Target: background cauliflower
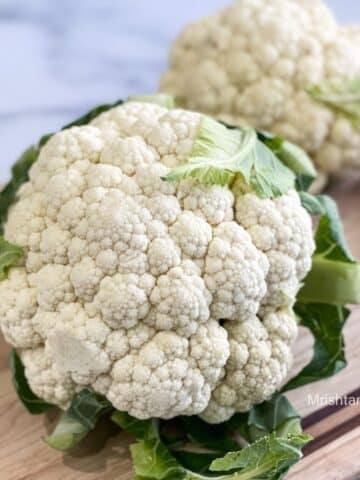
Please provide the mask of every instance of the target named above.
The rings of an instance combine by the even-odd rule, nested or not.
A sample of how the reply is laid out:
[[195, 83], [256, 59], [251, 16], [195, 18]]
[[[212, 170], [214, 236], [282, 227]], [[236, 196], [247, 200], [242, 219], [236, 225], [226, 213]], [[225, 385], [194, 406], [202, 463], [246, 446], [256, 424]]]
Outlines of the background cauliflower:
[[[212, 128], [226, 138], [209, 138], [219, 149], [223, 141], [231, 151], [233, 140], [239, 138], [258, 148], [265, 148], [249, 130], [243, 137], [200, 114], [149, 103], [129, 102], [100, 114], [87, 125], [68, 127], [46, 141], [10, 209], [4, 231], [5, 238], [25, 251], [24, 262], [11, 269], [8, 278], [0, 283], [0, 323], [5, 337], [19, 351], [31, 390], [46, 402], [65, 408], [82, 388], [88, 387], [107, 398], [115, 408], [141, 419], [156, 417], [165, 419], [180, 415], [201, 415], [209, 422], [220, 422], [270, 397], [284, 381], [291, 364], [291, 345], [297, 336], [297, 324], [292, 309], [302, 281], [310, 269], [314, 246], [310, 217], [301, 205], [299, 195], [291, 188], [284, 188], [284, 178], [279, 174], [283, 191], [268, 196], [269, 182], [250, 183], [242, 194], [222, 178], [219, 185], [198, 181], [186, 173], [176, 182], [165, 181], [186, 167], [188, 159], [203, 148], [205, 134]], [[205, 175], [215, 175], [213, 170], [205, 169]], [[217, 161], [223, 161], [219, 150]]]
[[176, 95], [180, 104], [186, 108], [198, 110], [234, 125], [249, 124], [258, 128], [270, 130], [298, 144], [310, 154], [319, 169], [327, 174], [341, 174], [345, 168], [358, 168], [360, 164], [359, 100], [360, 80], [360, 41], [359, 28], [339, 26], [322, 0], [239, 0], [218, 13], [189, 24], [179, 36], [171, 48], [169, 71], [162, 76], [160, 90]]

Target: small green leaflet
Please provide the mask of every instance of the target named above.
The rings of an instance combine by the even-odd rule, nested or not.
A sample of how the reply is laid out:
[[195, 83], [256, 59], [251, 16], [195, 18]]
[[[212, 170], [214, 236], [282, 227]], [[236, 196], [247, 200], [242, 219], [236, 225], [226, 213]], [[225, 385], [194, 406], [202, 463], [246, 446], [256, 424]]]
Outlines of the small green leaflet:
[[236, 176], [242, 178], [245, 184], [253, 188], [260, 197], [267, 198], [279, 196], [295, 186], [295, 174], [281, 162], [270, 149], [258, 139], [256, 131], [250, 128], [228, 128], [224, 125], [208, 117], [203, 116], [202, 123], [187, 162], [171, 171], [163, 180], [170, 181], [177, 181], [191, 177], [206, 185], [226, 185], [231, 183]]
[[301, 435], [289, 436], [285, 438], [277, 437], [274, 433], [260, 439], [251, 445], [238, 452], [230, 452], [223, 457], [212, 462], [210, 466], [210, 470], [216, 472], [232, 471], [239, 470], [235, 473], [231, 473], [228, 477], [221, 477], [236, 480], [248, 480], [252, 479], [261, 480], [273, 480], [281, 478], [289, 469], [293, 465], [299, 461], [302, 457], [301, 448], [312, 439], [307, 435]]
[[20, 247], [12, 244], [8, 242], [0, 235], [0, 281], [4, 280], [7, 276], [9, 269], [17, 264], [24, 254], [23, 249]]
[[321, 304], [305, 304], [297, 303], [295, 307], [295, 312], [301, 319], [300, 324], [308, 328], [315, 338], [313, 357], [309, 364], [305, 366], [302, 370], [283, 387], [282, 392], [287, 391], [322, 379], [331, 377], [347, 366], [344, 349], [344, 341], [342, 333], [346, 320], [349, 315], [349, 311], [345, 308], [340, 306]]
[[41, 414], [53, 407], [52, 405], [45, 402], [36, 396], [32, 391], [25, 376], [24, 367], [20, 358], [15, 350], [12, 350], [10, 357], [10, 368], [12, 375], [12, 380], [14, 388], [17, 394], [19, 399], [30, 414]]
[[303, 207], [310, 213], [321, 216], [315, 236], [316, 250], [314, 255], [312, 268], [305, 280], [304, 285], [298, 295], [298, 301], [309, 303], [325, 303], [337, 305], [343, 305], [349, 303], [360, 303], [360, 264], [355, 261], [346, 244], [344, 233], [336, 203], [330, 198], [324, 195], [314, 196], [302, 191], [300, 195]]
[[72, 402], [69, 408], [61, 417], [58, 424], [52, 434], [45, 439], [50, 446], [58, 450], [65, 451], [77, 445], [90, 431], [94, 429], [101, 416], [111, 411], [112, 407], [108, 401], [88, 388], [85, 388], [79, 392]]
[[349, 119], [356, 128], [360, 128], [360, 75], [356, 76], [356, 77], [339, 82], [325, 82], [321, 84], [313, 86], [307, 89], [307, 93], [315, 100], [327, 106], [333, 110]]

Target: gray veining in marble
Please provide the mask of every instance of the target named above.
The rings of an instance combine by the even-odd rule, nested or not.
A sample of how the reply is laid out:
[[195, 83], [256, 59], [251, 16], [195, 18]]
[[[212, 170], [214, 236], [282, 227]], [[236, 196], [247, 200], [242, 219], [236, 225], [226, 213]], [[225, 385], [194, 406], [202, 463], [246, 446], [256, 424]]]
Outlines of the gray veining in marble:
[[[160, 73], [165, 69], [168, 48], [172, 40], [184, 25], [192, 19], [211, 12], [227, 4], [229, 0], [183, 0], [177, 1], [151, 0], [0, 0], [0, 183], [8, 179], [8, 169], [20, 152], [44, 133], [58, 128], [96, 104], [117, 99], [135, 92], [147, 93], [156, 90]], [[339, 19], [345, 22], [360, 22], [360, 2], [353, 0], [329, 0]]]

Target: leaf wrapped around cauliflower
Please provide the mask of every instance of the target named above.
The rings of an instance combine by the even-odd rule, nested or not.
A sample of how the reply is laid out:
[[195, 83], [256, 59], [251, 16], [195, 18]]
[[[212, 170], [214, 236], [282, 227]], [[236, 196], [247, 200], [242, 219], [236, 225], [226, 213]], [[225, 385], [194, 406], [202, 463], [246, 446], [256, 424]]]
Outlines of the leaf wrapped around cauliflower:
[[185, 108], [201, 111], [231, 124], [251, 126], [272, 131], [301, 146], [312, 156], [319, 170], [328, 174], [342, 174], [345, 168], [360, 168], [359, 100], [360, 96], [360, 42], [359, 27], [345, 27], [338, 24], [323, 0], [235, 0], [232, 4], [214, 14], [189, 24], [175, 41], [171, 49], [169, 70], [162, 76], [160, 90], [175, 95], [179, 104]]
[[[89, 387], [106, 398], [117, 409], [139, 418], [171, 418], [176, 416], [202, 414], [210, 423], [226, 420], [236, 411], [244, 411], [270, 397], [284, 381], [291, 365], [291, 345], [297, 336], [297, 327], [292, 310], [301, 283], [310, 269], [314, 245], [310, 219], [293, 187], [295, 177], [264, 144], [256, 150], [249, 144], [251, 159], [239, 153], [243, 147], [231, 130], [197, 113], [167, 108], [153, 103], [129, 102], [90, 117], [90, 123], [72, 126], [46, 139], [28, 173], [29, 180], [21, 186], [4, 225], [5, 240], [24, 249], [24, 263], [14, 266], [0, 286], [1, 327], [7, 340], [17, 348], [25, 367], [25, 375], [34, 394], [50, 404], [66, 408], [80, 389]], [[210, 162], [221, 171], [223, 161], [229, 165], [230, 176], [225, 183], [214, 180], [205, 184], [196, 176], [170, 182], [165, 179], [182, 166], [188, 165], [195, 150], [203, 153], [200, 177]], [[270, 167], [282, 175], [268, 174], [265, 187], [263, 176]], [[199, 150], [200, 142], [209, 142], [205, 150]]]

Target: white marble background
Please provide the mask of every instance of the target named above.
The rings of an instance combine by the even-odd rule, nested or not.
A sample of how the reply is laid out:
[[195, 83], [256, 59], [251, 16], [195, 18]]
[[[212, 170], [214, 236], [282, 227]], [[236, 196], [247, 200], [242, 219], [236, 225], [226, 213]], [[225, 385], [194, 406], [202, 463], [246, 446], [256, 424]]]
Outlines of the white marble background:
[[[44, 133], [55, 130], [96, 104], [114, 100], [134, 93], [148, 93], [156, 90], [159, 76], [165, 68], [169, 44], [183, 26], [190, 20], [211, 12], [227, 4], [228, 0], [10, 0], [0, 0], [0, 183], [7, 179], [9, 168], [21, 151]], [[342, 22], [360, 22], [360, 0], [327, 0]]]

